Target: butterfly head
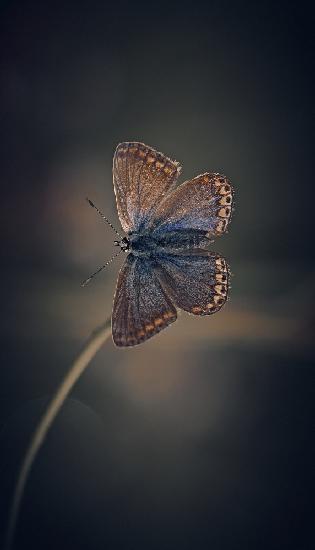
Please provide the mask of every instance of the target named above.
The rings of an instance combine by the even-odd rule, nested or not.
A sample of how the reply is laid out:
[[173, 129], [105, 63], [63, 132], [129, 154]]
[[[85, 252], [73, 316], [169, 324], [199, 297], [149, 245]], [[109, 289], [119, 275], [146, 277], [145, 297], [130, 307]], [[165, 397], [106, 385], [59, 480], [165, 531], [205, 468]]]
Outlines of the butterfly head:
[[114, 241], [114, 245], [120, 247], [122, 251], [128, 252], [130, 249], [130, 241], [127, 237], [123, 237], [120, 241], [116, 240]]

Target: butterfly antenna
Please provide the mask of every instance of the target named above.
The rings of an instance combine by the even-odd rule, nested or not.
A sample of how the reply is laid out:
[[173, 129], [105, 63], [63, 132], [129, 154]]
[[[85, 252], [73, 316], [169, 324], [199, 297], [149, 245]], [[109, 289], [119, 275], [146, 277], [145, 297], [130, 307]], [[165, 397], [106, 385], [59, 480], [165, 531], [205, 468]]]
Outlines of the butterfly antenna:
[[122, 251], [122, 249], [120, 249], [119, 252], [118, 252], [109, 259], [104, 265], [99, 268], [92, 274], [86, 279], [81, 283], [81, 287], [84, 287], [88, 285], [92, 279], [93, 278], [110, 264]]
[[106, 222], [112, 229], [116, 234], [118, 236], [121, 238], [124, 238], [120, 234], [114, 227], [112, 224], [91, 200], [87, 197], [86, 198], [86, 199], [90, 206], [95, 209], [98, 213]]

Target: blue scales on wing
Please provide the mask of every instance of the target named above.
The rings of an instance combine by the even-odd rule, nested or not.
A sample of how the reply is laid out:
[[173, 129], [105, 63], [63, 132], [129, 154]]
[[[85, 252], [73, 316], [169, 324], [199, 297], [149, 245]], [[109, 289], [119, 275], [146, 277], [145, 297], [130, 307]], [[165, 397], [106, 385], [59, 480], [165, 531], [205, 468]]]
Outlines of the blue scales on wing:
[[215, 173], [205, 173], [185, 182], [177, 187], [174, 191], [167, 195], [157, 208], [151, 221], [150, 230], [153, 236], [157, 236], [169, 232], [174, 232], [193, 231], [215, 236], [220, 235], [225, 232], [231, 219], [233, 198], [233, 191], [231, 185], [225, 176]]
[[209, 251], [196, 249], [176, 254], [162, 254], [157, 257], [157, 261], [154, 269], [162, 285], [166, 290], [172, 301], [177, 307], [195, 315], [209, 315], [218, 311], [226, 303], [229, 287], [229, 270], [226, 262], [224, 258], [218, 254]]

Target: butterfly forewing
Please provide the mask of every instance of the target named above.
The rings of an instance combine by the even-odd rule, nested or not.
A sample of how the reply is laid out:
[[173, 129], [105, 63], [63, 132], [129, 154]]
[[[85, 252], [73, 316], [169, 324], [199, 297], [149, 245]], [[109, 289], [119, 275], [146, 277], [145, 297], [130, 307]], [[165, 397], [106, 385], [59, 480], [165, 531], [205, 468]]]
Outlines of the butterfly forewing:
[[177, 307], [195, 315], [209, 315], [217, 312], [223, 306], [227, 299], [229, 284], [229, 271], [225, 260], [220, 255], [204, 250], [197, 250], [195, 251], [190, 251], [180, 254], [164, 254], [158, 259], [156, 271], [161, 283], [168, 293]]
[[140, 343], [151, 337], [176, 320], [177, 316], [176, 308], [173, 305], [162, 286], [153, 268], [153, 261], [147, 258], [139, 258], [129, 254], [119, 273], [114, 301], [112, 319], [112, 331], [114, 343], [118, 346], [132, 346]]
[[154, 219], [151, 220], [151, 230], [157, 233], [161, 233], [170, 231], [197, 230], [202, 230], [212, 235], [219, 235], [226, 231], [231, 218], [233, 206], [233, 191], [230, 183], [225, 176], [214, 173], [205, 173], [183, 183], [169, 195], [166, 198], [159, 206], [154, 214]]
[[151, 219], [158, 205], [163, 198], [174, 186], [181, 170], [180, 164], [140, 142], [125, 142], [118, 145], [115, 152], [113, 162], [113, 176], [118, 212], [121, 224], [126, 233], [145, 229]]

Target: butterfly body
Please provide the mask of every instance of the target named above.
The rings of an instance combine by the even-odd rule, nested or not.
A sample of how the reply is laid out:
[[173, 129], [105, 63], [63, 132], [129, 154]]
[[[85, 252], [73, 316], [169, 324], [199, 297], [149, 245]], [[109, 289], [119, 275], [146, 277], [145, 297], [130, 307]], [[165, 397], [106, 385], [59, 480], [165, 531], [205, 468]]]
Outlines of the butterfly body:
[[113, 177], [119, 218], [127, 237], [114, 243], [129, 253], [119, 273], [113, 307], [112, 322], [113, 340], [117, 346], [133, 346], [142, 342], [159, 332], [177, 319], [177, 308], [182, 309], [195, 315], [209, 315], [219, 311], [226, 301], [229, 285], [229, 270], [225, 260], [220, 255], [205, 249], [211, 237], [225, 232], [231, 217], [233, 198], [232, 188], [226, 177], [216, 173], [205, 173], [176, 187], [177, 179], [181, 171], [180, 164], [140, 142], [126, 142], [118, 145], [113, 159]]
[[[132, 251], [135, 256], [144, 256], [148, 257], [168, 252], [179, 251], [187, 249], [196, 248], [208, 244], [210, 241], [205, 232], [193, 230], [191, 231], [172, 231], [156, 234], [149, 231], [145, 232], [136, 232], [129, 234], [127, 240], [126, 238], [122, 240], [122, 249], [126, 251]], [[128, 242], [127, 249], [126, 246], [126, 240]]]

